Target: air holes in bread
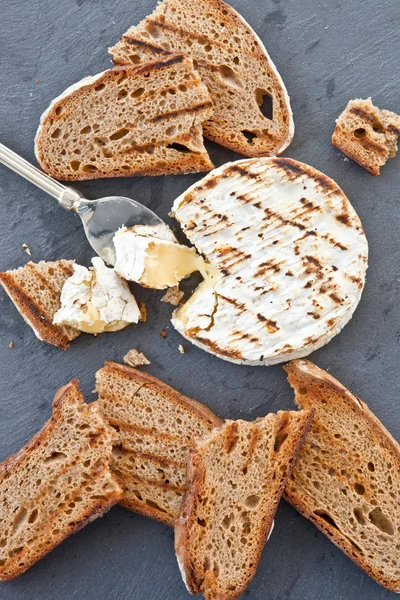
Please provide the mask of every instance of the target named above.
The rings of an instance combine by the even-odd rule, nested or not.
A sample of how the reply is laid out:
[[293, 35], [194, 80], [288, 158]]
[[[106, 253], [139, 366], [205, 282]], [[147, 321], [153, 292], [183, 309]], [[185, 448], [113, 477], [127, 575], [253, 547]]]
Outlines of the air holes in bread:
[[182, 144], [176, 143], [175, 142], [173, 143], [168, 145], [167, 148], [169, 148], [179, 151], [177, 152], [187, 153], [191, 152], [189, 148], [186, 146]]
[[132, 62], [134, 64], [139, 64], [141, 60], [141, 57], [137, 54], [130, 54], [128, 58], [129, 58], [130, 62]]
[[54, 452], [45, 458], [43, 462], [46, 464], [57, 463], [64, 461], [67, 457], [66, 453], [60, 452]]
[[128, 94], [127, 90], [125, 88], [118, 93], [118, 100], [122, 100], [126, 98]]
[[[242, 89], [243, 86], [241, 82], [238, 78], [235, 72], [232, 68], [227, 65], [221, 65], [219, 68], [219, 75], [224, 82], [225, 83], [237, 89]], [[200, 64], [200, 61], [197, 62]]]
[[87, 164], [82, 167], [82, 171], [88, 173], [97, 173], [98, 171], [97, 167], [93, 164]]
[[21, 528], [26, 520], [28, 512], [26, 508], [22, 507], [17, 511], [12, 526], [12, 530], [13, 534], [16, 534]]
[[103, 83], [100, 84], [94, 88], [96, 92], [100, 92], [101, 91], [105, 88], [105, 84]]
[[242, 133], [246, 139], [248, 144], [251, 145], [254, 143], [254, 139], [257, 138], [257, 134], [255, 132], [247, 130], [242, 130], [241, 134]]
[[131, 97], [134, 98], [140, 97], [143, 94], [145, 90], [143, 87], [141, 87], [135, 90], [136, 91], [131, 92]]
[[158, 38], [160, 37], [160, 33], [158, 27], [152, 23], [147, 23], [146, 26], [146, 31], [154, 38]]
[[123, 128], [115, 132], [111, 135], [110, 134], [109, 139], [113, 141], [118, 140], [124, 137], [129, 133], [129, 129]]
[[64, 109], [62, 106], [60, 106], [55, 109], [55, 112], [58, 117], [59, 116], [63, 113]]
[[380, 507], [376, 507], [369, 513], [368, 518], [372, 524], [383, 532], [391, 536], [394, 535], [394, 528], [392, 523], [389, 519], [383, 512]]
[[354, 131], [354, 136], [359, 139], [364, 138], [366, 134], [366, 130], [363, 128], [359, 128], [355, 130]]
[[361, 484], [356, 482], [354, 485], [354, 488], [357, 494], [362, 495], [365, 493], [365, 487]]
[[372, 472], [376, 471], [375, 470], [375, 467], [373, 463], [372, 462], [368, 462], [368, 470]]
[[318, 516], [326, 522], [336, 529], [339, 529], [334, 520], [326, 511], [318, 509], [314, 511], [314, 514]]
[[258, 87], [255, 92], [256, 101], [260, 111], [265, 118], [272, 120], [273, 118], [273, 98], [269, 92]]
[[260, 496], [256, 495], [250, 495], [245, 501], [245, 505], [249, 508], [254, 508], [258, 505], [260, 500]]
[[58, 129], [55, 129], [51, 135], [51, 136], [53, 139], [57, 139], [61, 137], [62, 132], [61, 129], [57, 128]]
[[72, 161], [70, 164], [72, 169], [75, 171], [78, 171], [80, 167], [80, 161]]

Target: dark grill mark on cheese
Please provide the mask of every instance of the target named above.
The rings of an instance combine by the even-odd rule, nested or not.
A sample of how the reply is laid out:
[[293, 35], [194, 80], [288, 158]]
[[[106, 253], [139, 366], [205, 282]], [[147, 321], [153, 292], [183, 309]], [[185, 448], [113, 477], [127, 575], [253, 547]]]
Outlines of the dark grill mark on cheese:
[[247, 310], [245, 304], [236, 299], [227, 297], [221, 294], [217, 294], [219, 298], [234, 306], [241, 312], [243, 312]]
[[363, 287], [363, 283], [361, 279], [352, 275], [345, 273], [345, 277], [346, 277], [355, 284], [357, 285], [358, 289], [360, 289], [360, 291]]
[[213, 352], [218, 355], [229, 357], [235, 359], [241, 360], [244, 358], [242, 353], [239, 350], [230, 348], [228, 349], [223, 348], [215, 342], [196, 334], [193, 337], [202, 344], [207, 347]]
[[289, 270], [284, 274], [287, 276], [293, 277], [295, 275]]
[[294, 181], [305, 175], [310, 177], [314, 180], [322, 192], [331, 192], [335, 191], [339, 192], [339, 189], [333, 181], [328, 177], [321, 173], [319, 173], [310, 166], [297, 162], [287, 158], [276, 158], [272, 160], [274, 164], [283, 170], [290, 181]]
[[283, 225], [287, 225], [295, 227], [301, 230], [307, 229], [305, 225], [294, 220], [288, 219], [286, 219], [274, 211], [268, 208], [265, 208], [264, 211], [265, 215], [264, 220], [273, 218], [280, 222]]
[[332, 300], [334, 302], [338, 304], [341, 304], [343, 301], [337, 294], [333, 292], [334, 293], [329, 294], [329, 296]]
[[323, 265], [321, 264], [317, 258], [308, 255], [304, 257], [303, 262], [306, 263], [306, 273], [311, 273], [318, 272], [323, 269]]
[[260, 313], [259, 314], [258, 312], [257, 317], [264, 325], [268, 331], [270, 333], [274, 333], [280, 329], [276, 321], [269, 319]]
[[349, 215], [345, 213], [342, 213], [342, 214], [335, 217], [337, 221], [338, 221], [348, 227], [351, 227], [351, 223]]
[[312, 316], [313, 319], [318, 320], [320, 318], [320, 314], [315, 311], [310, 311], [306, 313], [311, 316]]
[[348, 247], [336, 240], [328, 234], [326, 234], [322, 236], [323, 239], [327, 241], [332, 245], [339, 248], [340, 249], [344, 251], [349, 249], [348, 248]]
[[224, 176], [229, 179], [229, 174], [238, 174], [245, 179], [257, 179], [257, 174], [251, 172], [246, 169], [240, 165], [236, 164], [233, 164], [226, 168], [224, 172]]

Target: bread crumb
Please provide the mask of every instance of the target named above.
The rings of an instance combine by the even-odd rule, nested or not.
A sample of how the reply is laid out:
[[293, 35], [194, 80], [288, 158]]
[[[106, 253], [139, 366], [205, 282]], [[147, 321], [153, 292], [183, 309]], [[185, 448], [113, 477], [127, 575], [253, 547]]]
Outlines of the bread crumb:
[[182, 344], [181, 343], [178, 347], [179, 352], [182, 354], [186, 353], [185, 352], [185, 350]]
[[36, 422], [34, 421], [37, 419], [33, 418], [31, 420], [32, 422]]
[[162, 338], [166, 338], [167, 336], [167, 332], [164, 328], [160, 333], [160, 335]]
[[151, 364], [144, 354], [136, 349], [130, 349], [123, 359], [128, 366], [134, 367], [146, 365], [150, 365]]
[[139, 302], [139, 306], [140, 316], [139, 320], [142, 322], [146, 322], [147, 320], [147, 310], [146, 306], [144, 302]]
[[39, 83], [39, 79], [36, 79], [35, 82], [36, 84]]
[[174, 287], [169, 288], [161, 299], [162, 302], [169, 303], [175, 306], [177, 306], [180, 302], [184, 295], [184, 292], [181, 291], [178, 286]]
[[9, 348], [12, 349], [14, 348], [14, 342], [10, 342], [9, 344]]
[[31, 255], [31, 251], [27, 244], [25, 243], [23, 243], [22, 246], [23, 251], [27, 253], [30, 257]]

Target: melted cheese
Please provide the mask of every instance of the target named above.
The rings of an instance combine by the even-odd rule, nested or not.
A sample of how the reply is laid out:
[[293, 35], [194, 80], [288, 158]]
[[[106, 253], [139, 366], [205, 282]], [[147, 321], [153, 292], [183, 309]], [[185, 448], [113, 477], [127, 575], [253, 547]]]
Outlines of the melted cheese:
[[360, 299], [365, 280], [368, 250], [366, 238], [357, 215], [340, 188], [330, 179], [311, 167], [290, 159], [260, 158], [240, 161], [222, 166], [191, 187], [174, 202], [173, 212], [189, 240], [216, 270], [210, 286], [198, 287], [190, 301], [175, 311], [172, 323], [182, 335], [200, 347], [228, 360], [253, 364], [272, 364], [304, 356], [325, 344], [349, 321]]
[[145, 228], [141, 226], [119, 230], [114, 238], [114, 244], [116, 251], [115, 271], [122, 277], [128, 280], [134, 281], [146, 287], [157, 289], [163, 289], [176, 286], [181, 280], [196, 271], [200, 271], [204, 277], [208, 277], [208, 268], [203, 258], [193, 249], [179, 244], [172, 235], [167, 236], [164, 229]]
[[117, 331], [132, 323], [138, 323], [140, 313], [135, 299], [131, 293], [126, 282], [119, 278], [113, 269], [107, 268], [100, 257], [92, 258], [93, 270], [79, 265], [74, 265], [74, 274], [65, 282], [61, 294], [61, 307], [54, 316], [54, 324], [71, 326], [81, 331], [94, 334], [110, 331]]

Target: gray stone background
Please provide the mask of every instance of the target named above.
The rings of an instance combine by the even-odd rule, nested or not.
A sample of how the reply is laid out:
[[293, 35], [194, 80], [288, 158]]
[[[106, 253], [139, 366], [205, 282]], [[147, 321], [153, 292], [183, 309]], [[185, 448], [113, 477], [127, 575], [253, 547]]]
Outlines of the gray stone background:
[[[236, 7], [260, 35], [286, 84], [291, 98], [296, 127], [295, 139], [285, 155], [307, 162], [337, 180], [360, 215], [370, 244], [370, 263], [364, 295], [352, 321], [330, 344], [311, 357], [367, 402], [396, 438], [400, 440], [399, 393], [399, 222], [400, 156], [383, 168], [381, 177], [374, 178], [349, 161], [329, 143], [335, 119], [350, 98], [371, 96], [380, 107], [400, 112], [399, 86], [400, 32], [400, 0], [231, 0]], [[158, 302], [161, 294], [136, 287], [134, 294], [148, 305], [148, 323], [96, 338], [83, 334], [66, 353], [38, 341], [2, 291], [0, 297], [0, 460], [19, 449], [50, 415], [54, 391], [73, 377], [78, 377], [88, 400], [93, 399], [94, 375], [105, 359], [121, 360], [126, 351], [134, 346], [144, 351], [151, 361], [148, 371], [208, 405], [223, 417], [252, 419], [269, 411], [292, 407], [292, 395], [281, 367], [247, 367], [230, 364], [190, 346], [168, 325], [172, 307]], [[33, 162], [33, 140], [41, 113], [55, 96], [73, 82], [109, 67], [107, 49], [125, 30], [153, 9], [153, 0], [0, 0], [0, 140]], [[184, 600], [188, 595], [181, 580], [173, 550], [173, 533], [168, 528], [118, 507], [65, 542], [17, 581], [0, 584], [1, 600]], [[257, 574], [244, 596], [257, 600], [345, 600], [358, 597], [367, 600], [389, 598], [391, 594], [374, 583], [307, 521], [282, 501], [277, 515], [275, 532], [264, 550]], [[87, 265], [92, 254], [77, 217], [62, 210], [51, 198], [0, 166], [1, 270], [18, 267], [29, 259], [20, 246], [27, 242], [34, 261], [70, 258]], [[103, 180], [76, 185], [89, 199], [112, 194], [131, 196], [147, 205], [165, 219], [175, 197], [200, 176]], [[207, 143], [216, 165], [237, 158], [231, 152]], [[183, 356], [177, 350], [182, 341], [187, 351]], [[165, 340], [158, 335], [164, 327], [169, 333]]]

